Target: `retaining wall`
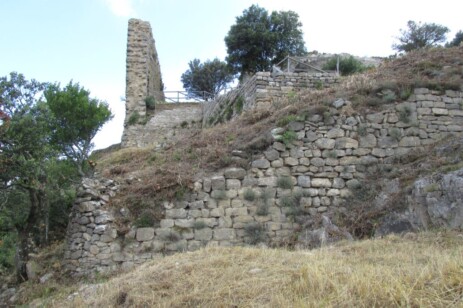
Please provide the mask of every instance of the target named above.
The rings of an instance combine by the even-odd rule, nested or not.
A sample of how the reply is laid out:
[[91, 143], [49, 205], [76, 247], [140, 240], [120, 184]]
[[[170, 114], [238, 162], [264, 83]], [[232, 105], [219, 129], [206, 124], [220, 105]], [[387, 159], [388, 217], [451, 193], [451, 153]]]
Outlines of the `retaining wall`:
[[394, 156], [404, 154], [440, 140], [448, 134], [460, 134], [463, 130], [463, 105], [462, 92], [446, 91], [445, 95], [426, 89], [417, 89], [407, 102], [392, 104], [386, 110], [364, 116], [350, 116], [343, 106], [349, 102], [335, 102], [339, 109], [331, 109], [332, 116], [313, 115], [304, 122], [291, 122], [287, 127], [295, 133], [295, 141], [282, 143], [282, 134], [285, 129], [277, 128], [273, 130], [275, 140], [267, 150], [253, 160], [249, 169], [230, 168], [199, 179], [194, 184], [194, 190], [181, 201], [164, 203], [165, 216], [156, 227], [140, 228], [126, 226], [127, 230], [121, 233], [121, 227], [114, 222], [114, 217], [124, 213], [113, 213], [107, 202], [114, 185], [111, 181], [92, 184], [85, 182], [74, 207], [68, 235], [69, 244], [66, 256], [69, 270], [77, 275], [120, 268], [127, 268], [164, 254], [197, 249], [206, 245], [225, 246], [254, 244], [261, 241], [271, 245], [276, 245], [298, 238], [301, 225], [295, 222], [294, 215], [314, 217], [322, 213], [328, 214], [339, 210], [348, 212], [349, 206], [344, 201], [365, 177], [368, 168], [389, 163]]

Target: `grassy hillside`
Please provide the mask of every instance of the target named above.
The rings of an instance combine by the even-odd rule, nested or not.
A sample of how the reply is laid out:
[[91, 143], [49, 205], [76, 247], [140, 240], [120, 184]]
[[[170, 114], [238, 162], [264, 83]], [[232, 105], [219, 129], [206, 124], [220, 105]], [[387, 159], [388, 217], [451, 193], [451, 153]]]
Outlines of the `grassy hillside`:
[[77, 292], [69, 296], [70, 290], [55, 290], [55, 295], [34, 302], [32, 306], [63, 307], [348, 307], [461, 307], [463, 303], [463, 234], [452, 232], [435, 232], [419, 234], [407, 234], [403, 237], [395, 236], [349, 243], [345, 241], [334, 246], [308, 251], [297, 251], [251, 248], [207, 248], [191, 253], [178, 254], [149, 262], [130, 272], [121, 274], [102, 283], [81, 286]]
[[[64, 246], [55, 247], [36, 259], [46, 270], [54, 272], [54, 278], [45, 283], [27, 282], [17, 296], [17, 304], [24, 304], [32, 302], [32, 306], [61, 307], [182, 307], [186, 306], [209, 307], [386, 307], [394, 306], [421, 307], [463, 307], [463, 234], [456, 232], [434, 232], [339, 243], [335, 246], [309, 251], [292, 251], [283, 249], [233, 248], [207, 248], [199, 251], [160, 258], [127, 273], [121, 273], [111, 278], [100, 276], [91, 281], [73, 281], [60, 274], [60, 260]], [[109, 149], [95, 154], [94, 159], [98, 162], [97, 171], [104, 176], [119, 180], [123, 185], [112, 206], [128, 206], [134, 216], [146, 207], [157, 207], [162, 200], [179, 197], [192, 186], [195, 176], [230, 165], [247, 166], [253, 155], [265, 149], [269, 143], [268, 133], [270, 129], [315, 114], [324, 115], [333, 101], [339, 97], [352, 101], [351, 115], [363, 115], [382, 109], [384, 105], [407, 99], [413, 88], [428, 87], [436, 90], [461, 89], [463, 82], [463, 47], [412, 52], [403, 57], [388, 61], [377, 69], [363, 74], [345, 78], [339, 88], [310, 92], [291, 93], [288, 97], [274, 101], [271, 109], [250, 111], [231, 121], [208, 129], [187, 131], [179, 142], [161, 151], [148, 148]], [[447, 153], [436, 152], [430, 147], [393, 162], [389, 171], [375, 178], [400, 178], [405, 183], [412, 183], [417, 177], [433, 172], [443, 172], [462, 167], [461, 143], [451, 147]], [[354, 223], [369, 226], [375, 218], [371, 213], [351, 211], [354, 215], [345, 219], [347, 229], [355, 227]], [[244, 154], [238, 160], [230, 154], [234, 150], [240, 150]]]

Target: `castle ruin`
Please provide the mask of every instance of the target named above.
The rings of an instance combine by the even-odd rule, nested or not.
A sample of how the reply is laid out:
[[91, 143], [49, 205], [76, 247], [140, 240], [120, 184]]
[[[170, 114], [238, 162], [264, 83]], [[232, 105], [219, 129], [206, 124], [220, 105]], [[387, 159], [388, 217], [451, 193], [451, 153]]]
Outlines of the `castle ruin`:
[[160, 66], [151, 27], [148, 22], [137, 19], [130, 19], [128, 23], [127, 48], [126, 65], [126, 114], [124, 126], [124, 130], [121, 143], [123, 147], [132, 146], [135, 139], [132, 135], [138, 134], [137, 126], [129, 126], [128, 121], [135, 116], [141, 119], [145, 118], [147, 114], [146, 98], [152, 97], [156, 101], [164, 101], [163, 85]]

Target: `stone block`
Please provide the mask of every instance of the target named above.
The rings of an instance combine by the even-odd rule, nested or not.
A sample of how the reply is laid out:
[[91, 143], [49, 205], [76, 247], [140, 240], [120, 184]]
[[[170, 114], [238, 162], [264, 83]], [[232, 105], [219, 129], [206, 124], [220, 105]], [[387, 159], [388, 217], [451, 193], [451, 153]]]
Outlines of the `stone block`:
[[230, 228], [223, 228], [219, 229], [215, 229], [213, 232], [213, 239], [216, 240], [222, 241], [223, 240], [234, 240], [236, 236], [235, 231], [234, 229]]
[[449, 114], [449, 110], [444, 108], [432, 108], [432, 113], [435, 115], [447, 115]]
[[285, 144], [278, 142], [274, 142], [273, 144], [273, 148], [278, 151], [281, 152], [285, 151], [286, 149], [286, 148]]
[[258, 186], [267, 187], [276, 187], [277, 183], [277, 177], [273, 176], [269, 177], [262, 177], [258, 178]]
[[376, 146], [377, 142], [377, 141], [376, 137], [372, 134], [368, 134], [365, 136], [360, 136], [360, 139], [359, 146], [365, 148], [372, 148]]
[[180, 219], [188, 217], [187, 216], [187, 211], [184, 209], [169, 209], [167, 210], [166, 211], [166, 218], [176, 219]]
[[354, 149], [358, 148], [358, 141], [352, 138], [346, 137], [342, 137], [344, 138], [340, 138], [336, 139], [335, 145], [336, 149]]
[[297, 166], [299, 164], [299, 160], [296, 158], [290, 157], [286, 157], [284, 160], [284, 164], [288, 166]]
[[223, 208], [215, 208], [210, 210], [210, 216], [213, 217], [220, 217], [224, 216], [225, 212]]
[[238, 179], [240, 180], [244, 178], [246, 174], [246, 170], [242, 168], [229, 168], [224, 171], [224, 175], [226, 179]]
[[266, 169], [270, 167], [270, 163], [267, 159], [261, 158], [263, 159], [254, 160], [251, 165], [252, 167], [253, 168]]
[[321, 188], [319, 187], [328, 188], [332, 187], [332, 184], [330, 180], [326, 178], [312, 178], [311, 182], [311, 186], [314, 187]]
[[415, 147], [420, 146], [421, 142], [419, 137], [409, 136], [405, 137], [404, 137], [400, 140], [399, 145], [401, 147]]
[[279, 158], [279, 153], [278, 151], [274, 149], [270, 149], [270, 150], [264, 152], [264, 155], [268, 160], [273, 162]]
[[322, 138], [319, 139], [315, 141], [315, 145], [320, 149], [334, 149], [336, 142], [334, 139]]
[[297, 185], [304, 188], [311, 187], [311, 180], [309, 176], [300, 175], [302, 176], [298, 176], [297, 181]]
[[326, 135], [326, 138], [332, 139], [335, 138], [344, 137], [345, 135], [345, 131], [343, 129], [337, 128], [333, 128], [329, 130]]
[[153, 239], [154, 237], [154, 228], [138, 228], [136, 234], [136, 240], [139, 241], [148, 241]]
[[191, 218], [189, 219], [177, 219], [174, 221], [175, 225], [176, 226], [182, 228], [192, 228], [194, 224], [195, 220], [196, 219]]
[[174, 220], [170, 219], [162, 219], [160, 222], [161, 229], [162, 228], [170, 228], [174, 226]]
[[229, 208], [225, 209], [225, 212], [226, 216], [234, 217], [237, 216], [244, 216], [248, 215], [248, 211], [246, 207], [242, 207], [240, 208]]
[[223, 176], [215, 176], [211, 178], [211, 186], [212, 190], [224, 190], [225, 188], [225, 177]]
[[227, 179], [226, 182], [226, 188], [229, 190], [237, 190], [241, 188], [241, 181], [237, 179]]

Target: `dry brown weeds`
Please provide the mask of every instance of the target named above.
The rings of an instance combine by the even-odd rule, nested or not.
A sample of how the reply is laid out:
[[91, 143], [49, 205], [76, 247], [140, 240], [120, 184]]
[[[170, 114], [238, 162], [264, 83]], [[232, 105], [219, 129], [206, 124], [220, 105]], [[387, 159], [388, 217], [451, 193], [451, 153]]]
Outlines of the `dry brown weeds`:
[[45, 299], [40, 303], [50, 307], [248, 307], [394, 307], [398, 306], [417, 307], [461, 307], [463, 303], [463, 234], [454, 232], [426, 233], [402, 237], [394, 236], [351, 243], [344, 242], [332, 247], [327, 247], [311, 251], [288, 251], [276, 249], [236, 248], [207, 248], [191, 253], [178, 254], [154, 261], [93, 288], [87, 293], [83, 287], [78, 295], [69, 300], [65, 294]]

